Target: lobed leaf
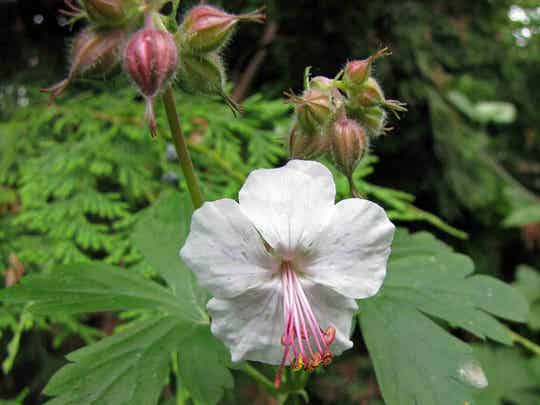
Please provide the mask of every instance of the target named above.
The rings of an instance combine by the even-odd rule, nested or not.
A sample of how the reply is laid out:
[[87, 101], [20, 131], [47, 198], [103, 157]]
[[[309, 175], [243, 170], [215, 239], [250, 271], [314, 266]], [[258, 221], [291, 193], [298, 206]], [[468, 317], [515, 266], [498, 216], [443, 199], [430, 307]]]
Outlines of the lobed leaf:
[[44, 390], [45, 394], [57, 397], [46, 404], [50, 405], [112, 404], [119, 405], [156, 405], [169, 371], [170, 352], [174, 350], [180, 339], [191, 331], [192, 326], [176, 317], [165, 316], [136, 323], [117, 335], [105, 338], [99, 342], [76, 351], [66, 356], [70, 362], [54, 375]]
[[46, 315], [57, 314], [73, 314], [91, 312], [142, 309], [166, 309], [177, 312], [181, 309], [176, 298], [168, 289], [137, 273], [100, 263], [82, 264], [66, 265], [49, 274], [33, 274], [23, 278], [20, 283], [12, 287], [0, 291], [0, 300], [7, 302], [32, 302], [28, 309], [33, 313]]
[[482, 339], [489, 338], [508, 345], [513, 343], [507, 329], [494, 316], [520, 322], [526, 321], [528, 307], [526, 301], [515, 289], [493, 278], [480, 275], [472, 276], [473, 264], [468, 257], [452, 252], [451, 248], [426, 233], [411, 234], [403, 230], [397, 230], [384, 287], [377, 296], [360, 302], [359, 320], [385, 400], [389, 405], [400, 404], [461, 404], [472, 401], [472, 387], [481, 383], [471, 378], [470, 368], [480, 373], [469, 346], [447, 332], [436, 320], [465, 330]]
[[181, 343], [179, 349], [179, 356], [180, 360], [179, 369], [179, 375], [182, 382], [188, 388], [190, 393], [196, 404], [216, 404], [222, 398], [224, 389], [231, 389], [233, 386], [233, 378], [228, 368], [230, 365], [230, 354], [222, 342], [218, 340], [212, 335], [208, 326], [197, 326]]
[[508, 402], [521, 405], [537, 405], [540, 393], [538, 389], [539, 376], [535, 375], [533, 368], [534, 359], [527, 358], [518, 351], [505, 348], [494, 348], [486, 345], [480, 346], [474, 345], [474, 354], [481, 363], [486, 374], [489, 384], [486, 389], [475, 393], [475, 404], [480, 405], [501, 405]]

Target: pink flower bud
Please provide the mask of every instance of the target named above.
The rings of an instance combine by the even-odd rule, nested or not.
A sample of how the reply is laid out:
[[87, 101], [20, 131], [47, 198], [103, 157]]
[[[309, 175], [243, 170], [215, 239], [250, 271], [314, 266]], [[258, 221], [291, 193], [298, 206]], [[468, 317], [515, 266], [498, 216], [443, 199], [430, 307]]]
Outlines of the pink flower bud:
[[329, 131], [331, 146], [332, 157], [337, 168], [350, 180], [354, 171], [367, 150], [368, 146], [368, 138], [365, 129], [360, 126], [356, 121], [345, 118], [341, 118], [332, 124]]
[[363, 84], [371, 76], [372, 70], [372, 65], [375, 60], [384, 56], [390, 55], [392, 53], [387, 48], [383, 48], [373, 55], [366, 59], [352, 61], [347, 63], [344, 70], [344, 75], [343, 79], [348, 87], [357, 87]]
[[248, 21], [261, 23], [265, 21], [265, 15], [259, 10], [244, 14], [238, 15], [229, 14], [224, 11], [212, 6], [206, 5], [200, 5], [191, 9], [185, 17], [179, 34], [183, 46], [196, 52], [210, 52], [218, 49], [226, 43], [238, 22]]
[[142, 95], [147, 99], [147, 116], [152, 136], [156, 136], [156, 129], [155, 118], [153, 108], [153, 101], [155, 97], [163, 88], [168, 80], [172, 77], [176, 70], [178, 62], [178, 54], [174, 38], [169, 32], [148, 28], [144, 28], [135, 33], [128, 42], [124, 52], [124, 69], [134, 81]]
[[298, 99], [296, 106], [296, 112], [301, 126], [307, 130], [317, 130], [329, 120], [333, 112], [332, 100], [329, 94], [316, 90], [308, 90], [300, 97]]
[[51, 93], [51, 102], [60, 95], [74, 78], [86, 75], [91, 75], [106, 74], [113, 70], [119, 63], [119, 59], [120, 49], [125, 39], [126, 35], [124, 31], [119, 29], [107, 31], [98, 31], [88, 28], [80, 32], [74, 39], [71, 49], [71, 64], [67, 78], [56, 84], [41, 91]]
[[326, 137], [319, 133], [312, 134], [308, 134], [303, 131], [296, 124], [291, 131], [288, 142], [289, 144], [289, 152], [292, 159], [296, 158], [299, 159], [314, 159], [323, 155], [328, 149], [328, 141]]
[[344, 80], [348, 83], [354, 85], [360, 85], [364, 83], [371, 74], [371, 66], [370, 59], [365, 59], [363, 60], [358, 60], [349, 62], [346, 66], [344, 72]]
[[333, 116], [337, 110], [332, 93], [311, 89], [305, 91], [300, 97], [292, 93], [286, 93], [289, 97], [289, 101], [295, 105], [295, 110], [299, 125], [303, 132], [310, 133], [318, 133], [322, 128]]

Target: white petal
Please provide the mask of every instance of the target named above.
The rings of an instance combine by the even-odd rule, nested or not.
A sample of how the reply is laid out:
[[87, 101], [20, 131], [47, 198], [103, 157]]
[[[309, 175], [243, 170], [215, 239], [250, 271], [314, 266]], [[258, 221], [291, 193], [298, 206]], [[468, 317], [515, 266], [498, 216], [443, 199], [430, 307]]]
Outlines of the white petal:
[[306, 275], [316, 282], [328, 286], [338, 292], [352, 298], [366, 298], [376, 294], [380, 288], [386, 274], [386, 267], [395, 228], [388, 218], [384, 210], [376, 204], [366, 200], [354, 198], [341, 201], [335, 207], [333, 215], [326, 229], [322, 232], [321, 236], [304, 264]]
[[225, 300], [213, 298], [209, 302], [207, 307], [212, 318], [211, 329], [213, 334], [223, 341], [230, 349], [233, 362], [248, 360], [259, 361], [270, 364], [279, 364], [283, 353], [283, 347], [281, 343], [281, 337], [283, 330], [283, 307], [280, 278], [276, 277], [271, 281], [257, 288], [252, 289], [230, 300]]
[[335, 199], [335, 186], [332, 175], [326, 167], [318, 162], [293, 160], [282, 168], [254, 170], [248, 177], [239, 194], [239, 201], [241, 208], [254, 224], [267, 242], [280, 253], [284, 255], [291, 254], [297, 249], [306, 250], [315, 241], [320, 231], [326, 224], [331, 214]]
[[310, 280], [301, 278], [301, 283], [305, 293], [320, 327], [325, 331], [329, 326], [333, 326], [336, 330], [336, 336], [334, 342], [329, 348], [335, 356], [350, 348], [354, 345], [350, 339], [353, 317], [358, 309], [355, 300], [342, 295], [325, 286], [317, 284]]
[[332, 202], [334, 202], [335, 196], [335, 187], [332, 174], [331, 173], [326, 166], [316, 161], [304, 160], [291, 160], [285, 165], [285, 169], [286, 168], [302, 172], [302, 173], [306, 174], [315, 179], [318, 179], [324, 182], [332, 182], [328, 185], [333, 188], [333, 195]]
[[[282, 288], [281, 279], [277, 277], [271, 281], [257, 288], [251, 289], [233, 299], [211, 299], [207, 306], [212, 319], [211, 327], [212, 333], [224, 342], [230, 350], [233, 362], [248, 360], [264, 362], [268, 364], [279, 365], [282, 358], [284, 347], [281, 343], [284, 323]], [[332, 325], [336, 330], [336, 338], [330, 349], [336, 356], [353, 346], [350, 337], [353, 317], [357, 309], [356, 302], [326, 287], [318, 285], [309, 280], [301, 280], [305, 293], [320, 327], [326, 329]]]
[[200, 284], [209, 290], [215, 297], [224, 298], [233, 297], [270, 279], [274, 270], [275, 262], [266, 251], [259, 234], [235, 201], [228, 199], [223, 199], [212, 202], [207, 202], [193, 214], [191, 230], [180, 254], [185, 263], [194, 271]]

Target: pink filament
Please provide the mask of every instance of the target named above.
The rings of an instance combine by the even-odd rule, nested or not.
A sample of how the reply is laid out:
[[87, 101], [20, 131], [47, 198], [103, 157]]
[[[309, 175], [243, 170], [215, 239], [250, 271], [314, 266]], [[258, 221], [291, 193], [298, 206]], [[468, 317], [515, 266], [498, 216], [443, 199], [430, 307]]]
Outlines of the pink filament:
[[[279, 388], [284, 367], [288, 364], [297, 370], [301, 369], [312, 370], [320, 364], [324, 356], [331, 357], [328, 347], [332, 342], [324, 337], [323, 332], [315, 316], [296, 273], [292, 268], [290, 262], [285, 261], [282, 265], [281, 274], [283, 293], [284, 324], [283, 329], [282, 342], [284, 349], [281, 363], [274, 382], [275, 386]], [[293, 354], [291, 358], [291, 349]]]

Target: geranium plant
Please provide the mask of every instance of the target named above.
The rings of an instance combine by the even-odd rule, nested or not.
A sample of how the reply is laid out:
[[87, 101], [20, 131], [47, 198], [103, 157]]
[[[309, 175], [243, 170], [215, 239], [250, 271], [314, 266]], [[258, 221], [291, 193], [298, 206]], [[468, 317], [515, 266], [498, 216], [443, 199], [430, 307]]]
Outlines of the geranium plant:
[[[396, 230], [384, 208], [364, 198], [354, 176], [376, 139], [391, 131], [388, 122], [406, 111], [405, 103], [387, 98], [372, 72], [373, 63], [390, 53], [386, 47], [369, 58], [349, 61], [337, 75], [311, 77], [307, 68], [302, 94], [286, 93], [295, 111], [286, 143], [290, 160], [279, 168], [256, 168], [247, 177], [235, 200], [225, 198], [205, 202], [198, 171], [191, 159], [173, 95], [178, 86], [185, 91], [221, 96], [235, 114], [243, 110], [226, 92], [226, 80], [221, 53], [238, 22], [264, 22], [262, 10], [235, 15], [205, 3], [188, 10], [180, 24], [159, 12], [167, 0], [82, 0], [77, 3], [68, 1], [64, 14], [89, 23], [73, 40], [71, 65], [67, 78], [45, 90], [55, 99], [76, 78], [122, 67], [146, 102], [146, 119], [152, 136], [159, 136], [154, 104], [163, 100], [172, 139], [183, 173], [187, 190], [162, 195], [140, 220], [132, 239], [155, 271], [153, 278], [109, 264], [67, 265], [48, 274], [30, 274], [0, 293], [2, 301], [26, 304], [28, 314], [69, 315], [103, 311], [128, 311], [132, 319], [113, 335], [74, 352], [45, 388], [51, 404], [156, 404], [167, 396], [178, 403], [215, 404], [234, 385], [233, 370], [247, 374], [280, 403], [310, 401], [306, 388], [311, 374], [323, 372], [339, 354], [361, 350], [361, 345], [353, 345], [353, 332], [359, 329], [372, 360], [383, 398], [389, 404], [473, 404], [480, 389], [487, 387], [490, 380], [469, 344], [451, 334], [457, 328], [480, 340], [487, 338], [508, 346], [518, 341], [537, 354], [539, 347], [515, 333], [496, 318], [523, 323], [527, 318], [527, 302], [516, 290], [495, 278], [473, 274], [473, 262], [427, 233]], [[349, 195], [336, 202], [336, 183], [330, 169], [345, 176]], [[174, 17], [180, 2], [172, 1]]]

